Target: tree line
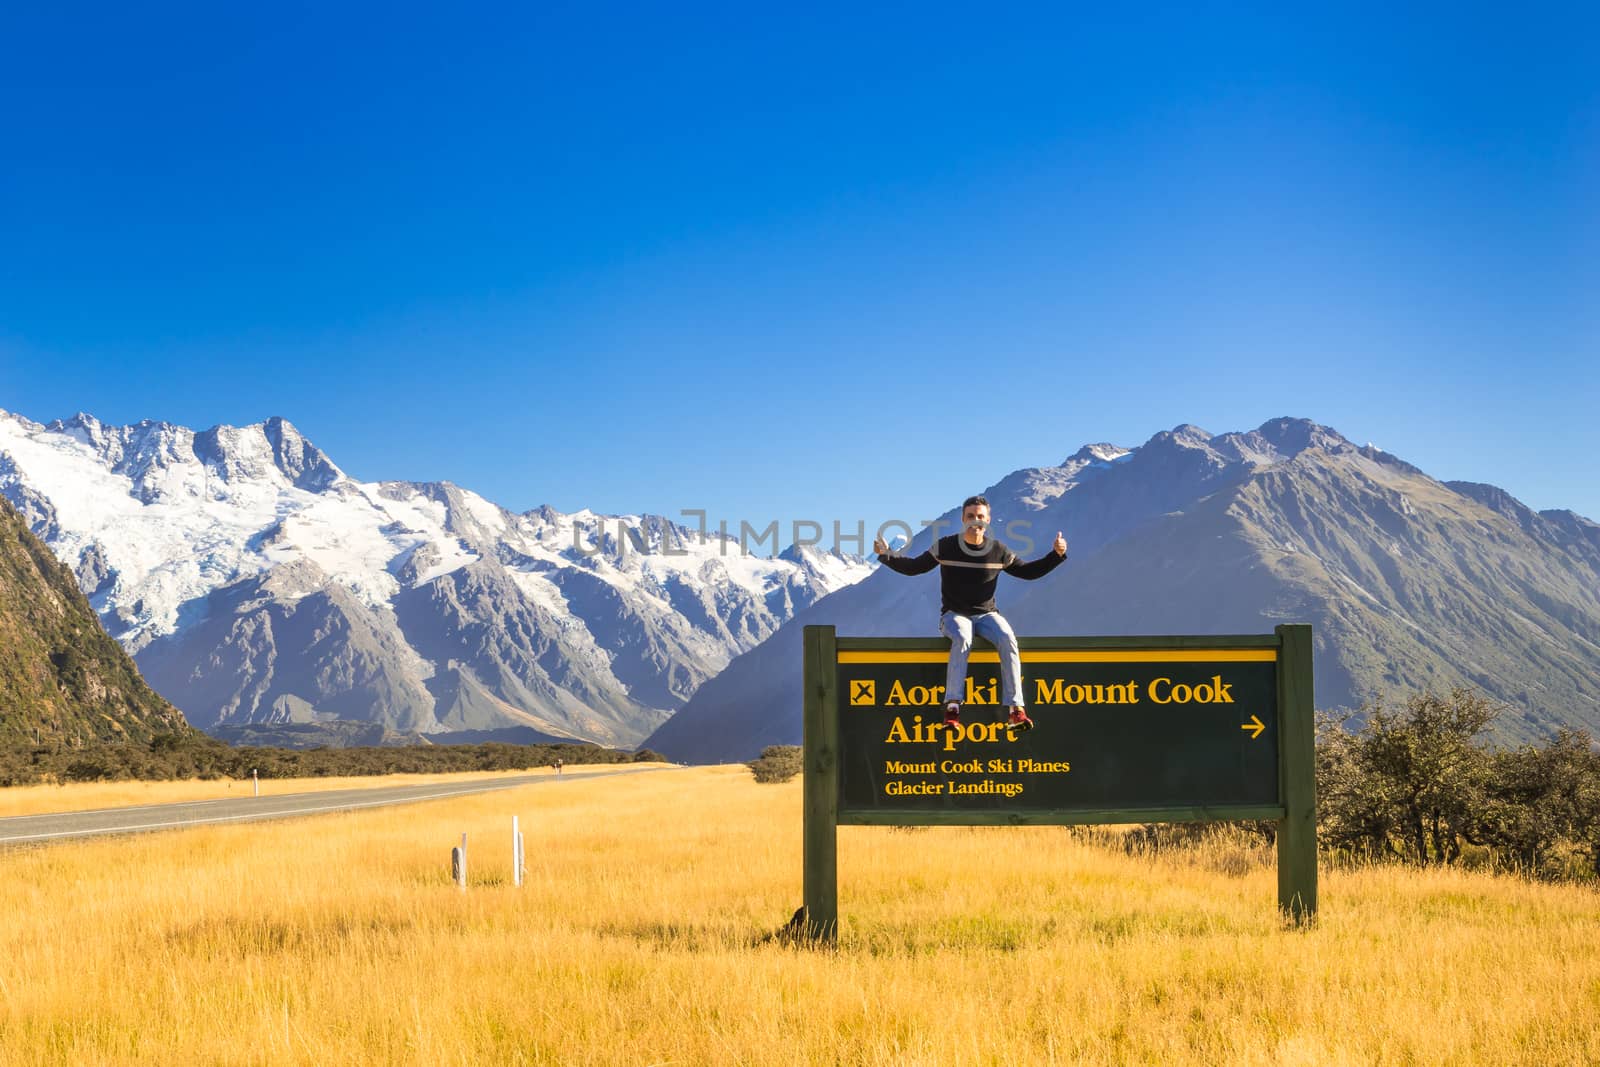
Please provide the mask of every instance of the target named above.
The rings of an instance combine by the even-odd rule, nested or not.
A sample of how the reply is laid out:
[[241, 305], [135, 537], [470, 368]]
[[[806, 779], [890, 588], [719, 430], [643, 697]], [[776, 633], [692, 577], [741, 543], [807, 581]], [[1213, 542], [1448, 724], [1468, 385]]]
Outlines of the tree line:
[[0, 786], [64, 782], [114, 780], [249, 779], [253, 773], [264, 779], [515, 770], [552, 766], [559, 760], [568, 765], [601, 763], [666, 762], [665, 757], [647, 749], [631, 752], [578, 743], [530, 744], [415, 745], [399, 747], [319, 748], [301, 750], [261, 747], [232, 747], [196, 731], [159, 733], [147, 743], [128, 742], [84, 746], [50, 745], [14, 745], [0, 748]]

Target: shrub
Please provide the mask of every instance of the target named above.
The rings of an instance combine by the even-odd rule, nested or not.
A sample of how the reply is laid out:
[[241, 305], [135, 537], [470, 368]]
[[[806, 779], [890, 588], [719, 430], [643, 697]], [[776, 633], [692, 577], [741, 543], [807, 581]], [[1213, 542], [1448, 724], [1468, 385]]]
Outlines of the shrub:
[[1490, 753], [1476, 742], [1501, 710], [1473, 690], [1457, 688], [1444, 697], [1427, 692], [1410, 695], [1399, 710], [1379, 701], [1367, 705], [1367, 723], [1358, 735], [1350, 735], [1325, 723], [1318, 763], [1318, 790], [1323, 842], [1334, 847], [1347, 847], [1373, 858], [1397, 854], [1418, 863], [1455, 863], [1461, 856], [1461, 840], [1475, 840], [1474, 824], [1484, 807], [1484, 792], [1490, 772]]
[[791, 780], [803, 770], [803, 755], [801, 746], [776, 745], [765, 748], [759, 758], [746, 764], [752, 771], [757, 782], [762, 783], [781, 783]]
[[1564, 728], [1543, 745], [1495, 750], [1480, 739], [1501, 709], [1471, 690], [1459, 688], [1442, 697], [1429, 693], [1412, 694], [1398, 710], [1379, 702], [1368, 706], [1368, 720], [1358, 732], [1349, 732], [1341, 720], [1325, 718], [1319, 722], [1317, 749], [1318, 822], [1321, 844], [1335, 853], [1368, 859], [1393, 859], [1422, 864], [1457, 864], [1467, 857], [1464, 845], [1475, 848], [1469, 860], [1548, 879], [1600, 876], [1600, 753], [1587, 731]]

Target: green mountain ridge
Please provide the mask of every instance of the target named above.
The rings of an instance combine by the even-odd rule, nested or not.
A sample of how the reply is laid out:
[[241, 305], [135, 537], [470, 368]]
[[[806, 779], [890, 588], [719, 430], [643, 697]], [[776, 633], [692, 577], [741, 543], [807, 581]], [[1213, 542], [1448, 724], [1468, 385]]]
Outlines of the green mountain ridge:
[[155, 693], [143, 680], [129, 655], [107, 634], [71, 571], [35, 536], [10, 502], [0, 497], [0, 745], [63, 745], [79, 747], [105, 742], [146, 742], [161, 733], [188, 733], [191, 729], [181, 712]]

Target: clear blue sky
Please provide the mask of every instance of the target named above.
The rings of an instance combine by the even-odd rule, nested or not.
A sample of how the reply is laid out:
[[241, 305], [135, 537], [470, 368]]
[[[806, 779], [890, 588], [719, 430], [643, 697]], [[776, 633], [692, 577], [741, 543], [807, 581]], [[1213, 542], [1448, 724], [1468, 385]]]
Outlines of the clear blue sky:
[[1222, 433], [1284, 415], [1311, 417], [1444, 477], [1496, 482], [1534, 507], [1600, 511], [1600, 21], [1589, 6], [1335, 5], [1337, 15], [1194, 4], [1108, 15], [1101, 8], [949, 6], [249, 5], [107, 5], [11, 5], [0, 29], [0, 406], [42, 421], [85, 410], [111, 423], [159, 418], [199, 427], [285, 415], [360, 479], [450, 479], [507, 506], [667, 513], [698, 507], [730, 520], [926, 518], [1017, 467], [1057, 462], [1090, 440], [1132, 445], [1184, 421]]

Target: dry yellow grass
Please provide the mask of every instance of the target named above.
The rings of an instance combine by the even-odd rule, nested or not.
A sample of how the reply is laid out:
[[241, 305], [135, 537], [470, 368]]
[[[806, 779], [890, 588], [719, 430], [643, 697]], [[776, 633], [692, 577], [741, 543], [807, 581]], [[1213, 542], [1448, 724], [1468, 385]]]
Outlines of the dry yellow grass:
[[[0, 789], [0, 817], [243, 797], [253, 795], [253, 783], [247, 779], [192, 779], [180, 781], [122, 781], [21, 786]], [[261, 779], [261, 796], [280, 796], [310, 792], [491, 779], [532, 773], [554, 775], [554, 770], [539, 768], [507, 771], [277, 779]], [[617, 769], [617, 765], [591, 764], [565, 767], [564, 777]]]
[[[1309, 932], [1284, 929], [1275, 918], [1273, 870], [1234, 854], [1179, 860], [1131, 858], [1052, 828], [840, 831], [842, 944], [831, 952], [760, 941], [799, 904], [800, 785], [757, 786], [741, 767], [611, 777], [359, 814], [62, 845], [1, 855], [0, 1063], [369, 1064], [1201, 1063], [1236, 1064], [1586, 1063], [1600, 1061], [1600, 894], [1479, 874], [1378, 869], [1324, 874], [1321, 922]], [[521, 815], [528, 848], [528, 885], [510, 886], [510, 815]], [[463, 894], [448, 883], [448, 850], [469, 831], [473, 887]]]

